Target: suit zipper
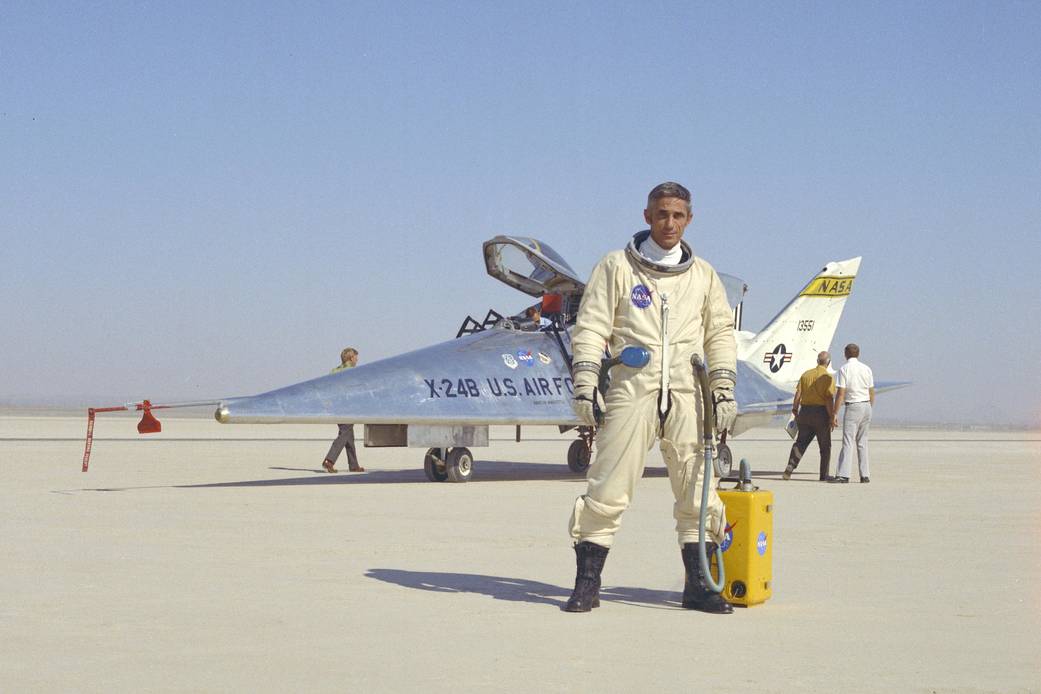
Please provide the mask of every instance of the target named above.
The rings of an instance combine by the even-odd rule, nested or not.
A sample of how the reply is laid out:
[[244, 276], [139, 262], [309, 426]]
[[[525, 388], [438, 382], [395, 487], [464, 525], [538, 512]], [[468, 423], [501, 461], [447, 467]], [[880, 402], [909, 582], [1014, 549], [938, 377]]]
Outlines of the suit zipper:
[[661, 338], [662, 348], [661, 353], [662, 357], [661, 370], [661, 391], [659, 399], [659, 411], [663, 416], [668, 408], [668, 397], [670, 377], [670, 368], [668, 322], [669, 311], [668, 298], [666, 293], [661, 293]]

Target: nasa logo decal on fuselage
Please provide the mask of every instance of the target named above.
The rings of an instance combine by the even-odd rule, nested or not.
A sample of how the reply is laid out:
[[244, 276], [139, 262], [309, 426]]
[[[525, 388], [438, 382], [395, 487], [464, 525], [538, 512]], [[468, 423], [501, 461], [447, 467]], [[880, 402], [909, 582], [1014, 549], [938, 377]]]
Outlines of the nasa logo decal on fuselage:
[[516, 354], [519, 361], [525, 364], [529, 367], [534, 367], [534, 358], [531, 352], [523, 350], [518, 350]]
[[767, 352], [764, 356], [763, 362], [769, 365], [769, 368], [772, 373], [777, 373], [783, 366], [791, 361], [793, 354], [787, 352], [786, 347], [783, 343], [779, 343], [771, 352]]
[[644, 285], [638, 283], [631, 291], [630, 299], [635, 307], [642, 309], [646, 309], [652, 304], [651, 295], [651, 290]]

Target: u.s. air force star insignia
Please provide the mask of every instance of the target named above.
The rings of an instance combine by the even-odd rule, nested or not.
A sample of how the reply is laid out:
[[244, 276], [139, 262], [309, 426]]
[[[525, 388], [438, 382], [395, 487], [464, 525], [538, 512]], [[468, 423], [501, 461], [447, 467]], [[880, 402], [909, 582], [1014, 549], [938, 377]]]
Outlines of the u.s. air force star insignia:
[[787, 352], [785, 344], [780, 343], [770, 352], [764, 354], [763, 362], [769, 365], [769, 368], [772, 373], [777, 373], [784, 365], [792, 360], [792, 353]]

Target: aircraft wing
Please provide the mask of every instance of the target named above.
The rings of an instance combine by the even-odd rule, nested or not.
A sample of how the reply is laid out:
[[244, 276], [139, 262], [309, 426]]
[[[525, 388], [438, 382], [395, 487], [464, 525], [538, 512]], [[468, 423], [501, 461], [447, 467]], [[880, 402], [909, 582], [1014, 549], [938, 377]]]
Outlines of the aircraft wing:
[[[785, 414], [790, 410], [794, 397], [794, 393], [788, 392], [774, 386], [757, 371], [744, 362], [738, 361], [738, 379], [735, 391], [739, 414], [751, 414], [762, 413]], [[888, 392], [913, 385], [911, 381], [876, 381], [875, 390], [876, 394]]]
[[[767, 424], [773, 416], [789, 415], [794, 398], [794, 393], [786, 391], [774, 385], [758, 371], [745, 362], [739, 360], [737, 365], [738, 377], [735, 392], [739, 416], [736, 426], [735, 436], [753, 427]], [[911, 381], [884, 381], [875, 383], [876, 395], [912, 385]]]
[[569, 404], [574, 383], [557, 339], [551, 332], [528, 332], [494, 328], [393, 357], [250, 397], [231, 398], [220, 402], [217, 413], [218, 421], [232, 423], [336, 423], [450, 425], [580, 425]]
[[739, 415], [760, 414], [780, 414], [790, 410], [795, 393], [785, 391], [770, 383], [767, 379], [745, 362], [738, 360], [737, 365], [737, 382], [735, 388], [735, 396]]

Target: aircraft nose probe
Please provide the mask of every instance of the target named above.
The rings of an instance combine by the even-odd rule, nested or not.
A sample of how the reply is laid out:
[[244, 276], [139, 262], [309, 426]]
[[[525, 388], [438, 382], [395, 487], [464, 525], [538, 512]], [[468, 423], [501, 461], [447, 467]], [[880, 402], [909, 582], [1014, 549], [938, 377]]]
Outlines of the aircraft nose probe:
[[214, 414], [216, 421], [223, 424], [227, 423], [229, 418], [229, 409], [222, 402], [216, 410]]

